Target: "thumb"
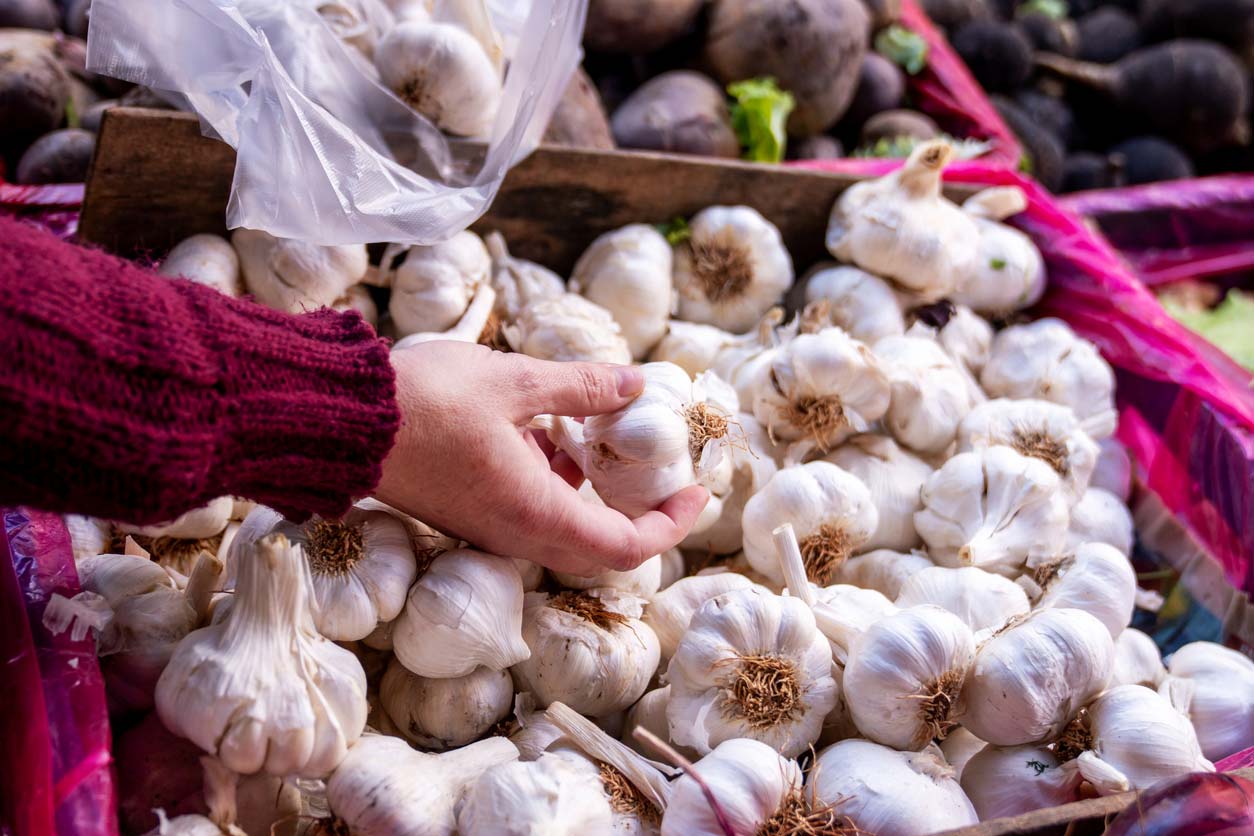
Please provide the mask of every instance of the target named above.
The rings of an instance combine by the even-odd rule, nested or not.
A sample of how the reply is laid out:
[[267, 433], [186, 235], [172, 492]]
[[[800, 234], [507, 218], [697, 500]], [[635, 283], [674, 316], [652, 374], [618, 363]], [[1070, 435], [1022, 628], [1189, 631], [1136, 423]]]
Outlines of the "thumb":
[[614, 411], [627, 405], [639, 395], [644, 385], [643, 374], [638, 367], [574, 362], [554, 362], [530, 360], [519, 379], [523, 397], [521, 407], [526, 414], [517, 417], [529, 419], [539, 414], [552, 414], [573, 417], [582, 417]]

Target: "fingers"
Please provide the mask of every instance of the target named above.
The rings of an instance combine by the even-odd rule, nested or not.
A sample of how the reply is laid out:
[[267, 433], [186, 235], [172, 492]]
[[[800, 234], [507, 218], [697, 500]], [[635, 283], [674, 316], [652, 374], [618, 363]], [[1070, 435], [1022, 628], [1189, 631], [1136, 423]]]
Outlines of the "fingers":
[[644, 557], [636, 560], [628, 566], [618, 565], [614, 567], [620, 571], [632, 568], [651, 556], [671, 549], [686, 537], [709, 500], [709, 493], [700, 485], [693, 485], [680, 491], [665, 502], [656, 510], [648, 512], [633, 522], [639, 536]]
[[520, 355], [510, 355], [504, 370], [506, 382], [516, 394], [513, 419], [523, 421], [541, 414], [581, 417], [613, 411], [627, 405], [642, 391], [644, 383], [643, 374], [636, 367], [567, 362], [550, 362], [537, 360]]
[[586, 478], [577, 463], [564, 452], [558, 452], [549, 462], [550, 468], [568, 484], [577, 491]]

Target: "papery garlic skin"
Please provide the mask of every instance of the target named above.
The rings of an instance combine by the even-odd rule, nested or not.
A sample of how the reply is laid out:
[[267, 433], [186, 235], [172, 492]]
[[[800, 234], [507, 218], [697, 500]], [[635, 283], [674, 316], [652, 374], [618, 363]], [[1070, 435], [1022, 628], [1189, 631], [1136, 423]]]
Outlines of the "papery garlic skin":
[[819, 802], [836, 806], [837, 812], [862, 831], [880, 836], [919, 836], [978, 823], [978, 816], [936, 746], [930, 746], [920, 752], [899, 752], [867, 740], [847, 740], [836, 743], [819, 753], [812, 774], [811, 788]]
[[1012, 575], [1032, 556], [1051, 556], [1061, 550], [1066, 534], [1069, 512], [1059, 476], [1052, 468], [1038, 459], [1025, 457], [1008, 447], [996, 446], [952, 456], [925, 484], [921, 493], [923, 509], [915, 514], [915, 525], [933, 560], [946, 567], [973, 566]]
[[369, 259], [365, 245], [321, 246], [298, 240], [276, 238], [263, 231], [240, 228], [232, 232], [231, 243], [239, 255], [243, 280], [248, 291], [261, 303], [278, 310], [294, 313], [330, 306], [365, 275], [369, 267]]
[[980, 377], [981, 384], [990, 397], [1035, 398], [1069, 406], [1080, 421], [1083, 429], [1094, 439], [1099, 441], [1113, 434], [1117, 423], [1117, 413], [1113, 403], [1114, 377], [1112, 369], [1089, 341], [1079, 338], [1061, 319], [1045, 318], [1029, 323], [1007, 327], [995, 336], [989, 359]]
[[62, 518], [70, 538], [74, 557], [76, 561], [102, 554], [107, 551], [112, 527], [106, 521], [84, 515], [65, 514]]
[[[669, 726], [666, 713], [670, 695], [670, 685], [647, 691], [632, 707], [627, 714], [620, 739], [639, 754], [648, 757], [656, 757], [656, 752], [647, 744], [643, 744], [634, 737], [634, 729], [642, 728], [669, 742]], [[701, 757], [696, 751], [686, 747], [676, 746], [677, 750], [692, 761]]]
[[975, 269], [980, 235], [973, 219], [941, 195], [941, 171], [952, 156], [952, 149], [942, 141], [919, 144], [899, 170], [879, 178], [858, 183], [843, 192], [832, 209], [826, 233], [826, 248], [838, 259], [891, 280], [931, 301], [949, 295]]
[[653, 631], [658, 639], [662, 659], [668, 659], [673, 656], [694, 614], [706, 601], [730, 591], [747, 588], [754, 585], [750, 579], [736, 572], [723, 572], [715, 574], [694, 576], [683, 578], [651, 597], [645, 607], [642, 619]]
[[873, 590], [842, 584], [836, 584], [825, 587], [814, 587], [815, 603], [813, 607], [817, 625], [832, 646], [833, 658], [843, 666], [847, 661], [850, 648], [855, 640], [874, 624], [887, 617], [896, 614], [899, 608], [882, 594]]
[[873, 345], [881, 338], [904, 334], [905, 326], [896, 295], [889, 284], [877, 276], [852, 266], [840, 265], [820, 269], [810, 275], [805, 283], [804, 300], [808, 306], [821, 301], [827, 302], [826, 311], [829, 323], [840, 328], [854, 338], [868, 345]]
[[955, 778], [960, 781], [966, 764], [976, 754], [987, 746], [986, 742], [978, 738], [964, 727], [960, 726], [953, 729], [939, 745], [942, 753], [946, 761], [955, 772]]
[[400, 738], [367, 734], [353, 747], [327, 783], [327, 800], [333, 813], [347, 825], [355, 836], [453, 836], [457, 831], [454, 811], [468, 786], [494, 766], [518, 759], [518, 750], [506, 738], [494, 737], [439, 755], [415, 751]]
[[[839, 691], [831, 673], [831, 648], [815, 624], [814, 614], [797, 598], [784, 598], [752, 587], [723, 594], [710, 600], [695, 613], [667, 669], [671, 690], [667, 714], [673, 740], [705, 754], [726, 740], [742, 736], [764, 742], [787, 757], [796, 756], [818, 738], [824, 718], [835, 706]], [[760, 715], [752, 704], [736, 697], [739, 681], [750, 698], [755, 692], [749, 682], [758, 675], [790, 681], [797, 702], [783, 710], [772, 704]]]
[[878, 514], [869, 490], [858, 478], [825, 460], [782, 468], [746, 504], [742, 521], [745, 555], [754, 569], [778, 583], [784, 581], [773, 539], [773, 530], [788, 522], [796, 531], [809, 578], [820, 585], [830, 583], [834, 573], [845, 559], [868, 542], [878, 525]]
[[936, 341], [916, 336], [905, 335], [882, 339], [874, 345], [874, 352], [888, 379], [891, 395], [891, 403], [885, 416], [885, 424], [898, 442], [922, 454], [931, 455], [942, 453], [953, 441], [960, 423], [972, 408], [972, 401], [966, 377]]
[[731, 454], [732, 468], [731, 482], [724, 494], [712, 496], [702, 516], [709, 512], [718, 512], [714, 521], [707, 524], [700, 518], [686, 538], [681, 543], [682, 548], [715, 555], [728, 554], [741, 550], [743, 543], [743, 515], [745, 504], [778, 472], [777, 449], [765, 429], [752, 415], [738, 413], [731, 421], [742, 438]]
[[875, 622], [851, 643], [843, 679], [844, 695], [856, 726], [871, 740], [902, 750], [920, 750], [936, 737], [943, 737], [953, 723], [952, 717], [962, 712], [958, 700], [967, 671], [975, 658], [975, 641], [971, 629], [955, 615], [938, 607], [927, 605], [908, 608]]
[[1115, 652], [1114, 667], [1110, 682], [1110, 687], [1127, 684], [1134, 684], [1152, 688], [1157, 688], [1167, 676], [1167, 670], [1163, 663], [1159, 649], [1151, 637], [1139, 630], [1129, 627], [1120, 632], [1115, 641]]
[[115, 524], [119, 531], [153, 538], [165, 537], [190, 540], [210, 538], [223, 531], [230, 519], [234, 501], [229, 497], [219, 497], [203, 506], [193, 509], [166, 523], [142, 526], [134, 526], [123, 523]]
[[1050, 749], [1035, 745], [1011, 747], [986, 746], [967, 761], [961, 776], [961, 785], [982, 821], [1021, 814], [1044, 808], [1056, 806], [1080, 800], [1079, 789], [1083, 778], [1074, 761], [1061, 764]]
[[950, 568], [934, 567], [922, 569], [905, 580], [895, 601], [896, 605], [904, 608], [927, 604], [938, 606], [957, 616], [974, 632], [999, 629], [1014, 617], [1025, 614], [1032, 608], [1023, 589], [1008, 578], [973, 567]]
[[172, 277], [180, 277], [196, 283], [211, 287], [228, 296], [239, 297], [243, 292], [239, 258], [230, 242], [220, 236], [212, 234], [197, 234], [184, 239], [174, 246], [163, 260], [158, 270], [161, 275]]
[[892, 439], [882, 435], [865, 434], [854, 437], [827, 455], [825, 459], [857, 477], [869, 490], [878, 515], [878, 525], [870, 538], [861, 548], [869, 550], [884, 549], [907, 551], [922, 543], [914, 527], [914, 513], [921, 509], [920, 490], [934, 471], [930, 465], [897, 445]]
[[433, 678], [465, 677], [480, 666], [502, 671], [531, 654], [522, 637], [522, 583], [515, 565], [508, 559], [468, 549], [455, 549], [436, 558], [411, 588], [404, 608], [395, 623], [393, 634], [394, 652], [406, 668], [417, 675]]
[[626, 709], [644, 693], [660, 659], [659, 643], [651, 628], [639, 620], [644, 608], [644, 599], [609, 587], [576, 593], [527, 593], [521, 633], [531, 653], [511, 669], [519, 691], [529, 691], [541, 707], [559, 701], [584, 715], [601, 718]]
[[[802, 786], [802, 772], [795, 761], [781, 756], [769, 746], [753, 739], [735, 738], [723, 742], [695, 764], [701, 777], [715, 797], [728, 823], [736, 833], [756, 833], [763, 823], [773, 816], [788, 796]], [[724, 831], [700, 785], [687, 773], [677, 780], [660, 828], [662, 836], [724, 836]]]
[[1080, 708], [1105, 688], [1114, 666], [1114, 645], [1109, 632], [1092, 614], [1075, 609], [1048, 609], [1031, 614], [1026, 620], [995, 635], [980, 647], [961, 694], [966, 710], [961, 723], [978, 737], [995, 745], [1010, 746], [1047, 741], [1057, 737]]
[[538, 264], [511, 256], [503, 236], [498, 232], [493, 232], [484, 237], [484, 241], [492, 260], [491, 284], [496, 294], [495, 311], [505, 321], [514, 321], [531, 305], [542, 301], [555, 299], [566, 293], [565, 281], [554, 272]]
[[612, 832], [613, 813], [596, 772], [581, 767], [578, 756], [547, 752], [535, 761], [507, 763], [490, 768], [469, 787], [457, 812], [457, 832], [463, 836], [531, 836], [542, 833], [551, 836], [581, 836], [587, 834]]
[[1125, 555], [1108, 544], [1094, 542], [1078, 546], [1073, 554], [1047, 569], [1051, 576], [1037, 605], [1038, 609], [1060, 607], [1084, 610], [1098, 618], [1115, 638], [1128, 626], [1132, 617], [1137, 587], [1134, 569]]
[[1169, 672], [1172, 677], [1184, 679], [1192, 686], [1188, 713], [1205, 756], [1212, 760], [1219, 760], [1247, 747], [1254, 741], [1254, 662], [1241, 653], [1211, 642], [1195, 642], [1182, 646], [1169, 659]]
[[219, 758], [227, 768], [242, 775], [260, 771], [282, 776], [324, 777], [336, 767], [364, 729], [367, 711], [365, 674], [354, 654], [317, 635], [310, 610], [312, 586], [305, 558], [280, 535], [261, 540], [238, 564], [235, 603], [223, 622], [192, 632], [179, 644], [156, 686], [156, 706], [164, 726]]
[[543, 360], [630, 364], [632, 359], [631, 351], [621, 329], [607, 310], [577, 294], [565, 293], [559, 296], [535, 302], [522, 310], [515, 321], [503, 328], [504, 336], [513, 350]]
[[665, 238], [650, 225], [632, 224], [597, 237], [578, 259], [571, 275], [571, 290], [580, 293], [609, 311], [619, 325], [636, 360], [643, 360], [667, 332], [668, 319], [673, 307], [672, 267], [673, 261], [672, 248]]
[[794, 277], [792, 261], [777, 228], [755, 210], [747, 206], [711, 206], [697, 213], [689, 223], [690, 237], [676, 248], [674, 262], [674, 284], [679, 296], [679, 317], [687, 321], [711, 324], [734, 333], [744, 333], [756, 325], [769, 308], [777, 304], [792, 284]]
[[514, 722], [516, 726], [509, 736], [510, 741], [518, 748], [520, 760], [531, 761], [539, 758], [555, 744], [566, 740], [564, 732], [547, 717], [545, 710], [536, 706], [534, 697], [528, 691], [515, 694], [514, 707]]
[[711, 369], [719, 352], [736, 340], [736, 335], [708, 324], [687, 322], [680, 320], [670, 320], [665, 334], [648, 355], [651, 362], [670, 362], [682, 368], [692, 377]]
[[[1027, 206], [1025, 194], [1015, 186], [996, 189], [987, 189], [966, 201], [962, 207], [974, 220], [979, 232], [978, 249], [973, 271], [960, 282], [951, 297], [954, 302], [966, 305], [985, 316], [1001, 316], [1034, 305], [1044, 293], [1046, 279], [1042, 254], [1028, 236], [1000, 221], [1003, 217], [1023, 211]], [[994, 200], [1010, 204], [993, 209], [992, 204]]]
[[1106, 438], [1099, 443], [1099, 456], [1090, 483], [1090, 487], [1108, 491], [1125, 502], [1129, 499], [1132, 487], [1132, 463], [1126, 447], [1115, 438]]
[[1130, 556], [1135, 538], [1133, 520], [1126, 504], [1114, 494], [1099, 488], [1089, 488], [1071, 508], [1066, 547], [1072, 549], [1084, 543], [1096, 542], [1108, 544], [1125, 556]]
[[465, 677], [445, 679], [419, 677], [409, 672], [397, 659], [393, 658], [382, 678], [379, 688], [379, 699], [384, 709], [407, 740], [427, 750], [443, 751], [465, 745], [481, 737], [495, 724], [510, 714], [513, 704], [513, 682], [508, 672], [480, 667]]
[[954, 310], [945, 324], [937, 331], [936, 338], [946, 352], [960, 366], [973, 375], [973, 382], [978, 379], [990, 356], [993, 339], [993, 331], [987, 320], [973, 312], [970, 308], [962, 305], [955, 305]]
[[900, 552], [887, 549], [878, 549], [852, 557], [836, 570], [832, 580], [839, 584], [847, 584], [877, 591], [893, 601], [898, 595], [905, 581], [917, 571], [936, 565], [922, 552]]
[[483, 241], [472, 232], [464, 231], [445, 241], [433, 245], [409, 247], [391, 278], [392, 293], [388, 309], [399, 337], [417, 333], [446, 331], [456, 325], [466, 311], [478, 287], [489, 280], [491, 260]]
[[566, 588], [580, 590], [609, 587], [643, 598], [647, 598], [657, 592], [661, 585], [662, 565], [662, 557], [658, 555], [646, 560], [633, 569], [624, 571], [606, 570], [592, 576], [583, 576], [551, 570], [554, 580]]

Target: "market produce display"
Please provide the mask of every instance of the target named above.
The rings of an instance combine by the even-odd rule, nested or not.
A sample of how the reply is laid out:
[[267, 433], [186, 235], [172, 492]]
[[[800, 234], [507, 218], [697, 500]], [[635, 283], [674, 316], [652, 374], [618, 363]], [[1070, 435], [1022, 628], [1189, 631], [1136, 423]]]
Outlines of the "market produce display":
[[[534, 422], [585, 471], [584, 497], [634, 515], [690, 484], [705, 485], [712, 500], [680, 549], [631, 569], [582, 579], [476, 550], [368, 498], [342, 519], [296, 524], [267, 509], [225, 497], [166, 525], [141, 528], [73, 516], [69, 522], [84, 592], [49, 604], [48, 624], [95, 635], [114, 710], [141, 720], [117, 747], [127, 831], [141, 833], [429, 833], [853, 833], [918, 836], [1197, 772], [1254, 742], [1254, 661], [1214, 643], [1190, 643], [1164, 661], [1150, 638], [1128, 626], [1141, 595], [1133, 567], [1129, 456], [1115, 440], [1114, 373], [1093, 347], [1058, 319], [1024, 320], [1046, 283], [1045, 263], [1029, 239], [1005, 223], [1025, 205], [1017, 189], [987, 189], [958, 206], [940, 193], [951, 146], [923, 142], [898, 172], [851, 186], [833, 205], [825, 240], [833, 259], [800, 276], [774, 224], [748, 206], [712, 206], [660, 229], [637, 223], [594, 240], [567, 281], [545, 267], [511, 256], [501, 236], [464, 234], [434, 247], [391, 247], [373, 267], [364, 247], [317, 247], [251, 233], [191, 238], [174, 249], [165, 270], [287, 310], [368, 300], [381, 328], [403, 337], [393, 350], [434, 338], [481, 342], [547, 359], [644, 362], [645, 391], [625, 409], [581, 421], [546, 415]], [[136, 742], [141, 733], [181, 763], [156, 779], [162, 755]], [[137, 780], [127, 759], [144, 756], [146, 779]]]

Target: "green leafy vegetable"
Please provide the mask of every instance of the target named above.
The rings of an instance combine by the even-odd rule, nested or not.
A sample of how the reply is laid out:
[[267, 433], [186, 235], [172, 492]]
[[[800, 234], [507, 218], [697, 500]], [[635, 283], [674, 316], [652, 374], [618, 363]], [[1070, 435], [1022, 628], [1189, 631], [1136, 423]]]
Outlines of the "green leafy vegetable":
[[759, 162], [778, 162], [783, 159], [787, 141], [786, 122], [795, 105], [795, 100], [791, 94], [780, 89], [773, 78], [765, 77], [734, 82], [727, 87], [728, 93], [736, 100], [731, 109], [732, 124], [741, 145], [744, 159]]
[[686, 220], [681, 217], [677, 217], [667, 223], [654, 225], [658, 232], [663, 235], [671, 246], [675, 246], [687, 240], [691, 237], [691, 230]]
[[1028, 0], [1015, 10], [1016, 17], [1023, 17], [1029, 14], [1039, 14], [1054, 20], [1062, 20], [1067, 18], [1069, 14], [1069, 8], [1067, 0]]
[[990, 260], [990, 267], [994, 270], [1000, 271], [1004, 269], [1007, 264], [1006, 260], [1001, 258], [994, 258]]
[[72, 97], [67, 97], [64, 108], [65, 112], [66, 124], [68, 128], [79, 128], [81, 123], [77, 108]]
[[[872, 145], [860, 147], [853, 152], [853, 156], [865, 158], [906, 158], [921, 140], [910, 136], [898, 136], [890, 138], [881, 138]], [[946, 134], [938, 138], [946, 140], [954, 149], [954, 158], [959, 159], [975, 159], [991, 149], [991, 142], [976, 140], [958, 140]]]
[[1021, 156], [1018, 165], [1018, 171], [1022, 173], [1032, 174], [1034, 167], [1032, 157], [1025, 152]]
[[897, 24], [893, 24], [881, 30], [874, 39], [874, 48], [878, 53], [902, 67], [908, 74], [915, 75], [927, 66], [928, 44], [921, 36]]
[[1200, 335], [1229, 355], [1234, 361], [1248, 369], [1254, 370], [1254, 294], [1234, 290], [1229, 292], [1221, 303], [1212, 309], [1192, 310], [1169, 298], [1162, 299], [1167, 312], [1187, 327]]

